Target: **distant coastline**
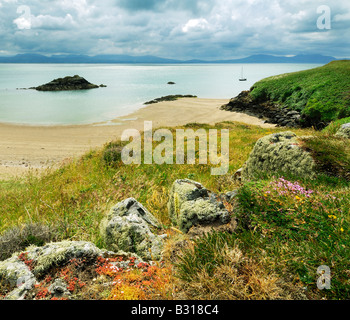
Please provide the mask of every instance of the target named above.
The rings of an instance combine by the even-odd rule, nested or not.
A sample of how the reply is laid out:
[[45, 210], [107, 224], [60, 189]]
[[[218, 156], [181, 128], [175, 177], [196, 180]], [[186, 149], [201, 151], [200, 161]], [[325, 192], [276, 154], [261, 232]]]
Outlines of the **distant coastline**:
[[210, 64], [243, 63], [316, 63], [325, 64], [335, 60], [342, 60], [347, 58], [338, 59], [331, 56], [325, 56], [318, 54], [307, 55], [283, 56], [278, 56], [261, 54], [253, 55], [243, 58], [236, 59], [202, 60], [198, 59], [184, 60], [170, 59], [153, 56], [139, 56], [117, 55], [98, 55], [94, 56], [82, 55], [56, 55], [48, 56], [37, 54], [18, 54], [13, 56], [0, 56], [0, 63], [46, 63], [69, 64], [67, 63], [82, 64], [143, 64], [147, 63], [156, 64]]

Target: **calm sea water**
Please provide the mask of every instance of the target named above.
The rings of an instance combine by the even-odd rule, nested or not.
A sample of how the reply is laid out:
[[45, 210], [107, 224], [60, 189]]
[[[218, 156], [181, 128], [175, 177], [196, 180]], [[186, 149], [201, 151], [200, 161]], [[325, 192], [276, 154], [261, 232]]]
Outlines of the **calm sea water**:
[[[0, 123], [16, 123], [32, 125], [54, 125], [85, 124], [111, 120], [119, 116], [127, 115], [142, 107], [144, 102], [166, 95], [177, 94], [192, 94], [202, 98], [219, 98], [228, 99], [237, 95], [243, 90], [247, 90], [257, 81], [269, 76], [319, 67], [317, 64], [250, 64], [244, 65], [244, 76], [249, 80], [245, 82], [240, 82], [242, 64], [208, 65], [115, 65], [49, 64], [0, 64]], [[96, 84], [106, 84], [107, 88], [79, 91], [51, 92], [40, 92], [33, 90], [19, 90], [15, 88], [26, 88], [41, 85], [59, 77], [72, 76], [77, 74]], [[176, 86], [166, 85], [170, 81], [176, 82]]]

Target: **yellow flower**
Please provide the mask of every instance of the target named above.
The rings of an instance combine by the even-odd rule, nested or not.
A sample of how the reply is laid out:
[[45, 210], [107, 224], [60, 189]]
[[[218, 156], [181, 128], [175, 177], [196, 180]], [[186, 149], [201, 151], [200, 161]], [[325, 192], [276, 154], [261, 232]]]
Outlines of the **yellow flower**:
[[339, 230], [342, 232], [344, 232], [344, 229], [342, 228]]
[[295, 196], [296, 201], [297, 200], [298, 200], [302, 199], [298, 196]]

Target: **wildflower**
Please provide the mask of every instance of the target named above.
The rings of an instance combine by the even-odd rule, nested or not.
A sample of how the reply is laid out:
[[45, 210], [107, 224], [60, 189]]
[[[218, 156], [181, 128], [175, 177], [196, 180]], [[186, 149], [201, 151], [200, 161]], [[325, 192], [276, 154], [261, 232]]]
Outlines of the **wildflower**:
[[342, 232], [344, 232], [344, 229], [342, 228], [339, 230]]

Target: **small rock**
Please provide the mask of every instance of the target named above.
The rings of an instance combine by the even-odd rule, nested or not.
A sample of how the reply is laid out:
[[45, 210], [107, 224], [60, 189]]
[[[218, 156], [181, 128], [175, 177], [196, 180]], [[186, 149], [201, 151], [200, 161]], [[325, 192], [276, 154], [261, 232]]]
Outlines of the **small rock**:
[[227, 202], [230, 202], [228, 203], [232, 202], [233, 199], [237, 196], [238, 192], [236, 191], [230, 191], [232, 192], [228, 192], [224, 195]]
[[243, 168], [241, 168], [237, 170], [234, 175], [234, 179], [238, 181], [241, 181]]
[[350, 123], [345, 123], [347, 124], [343, 124], [340, 129], [339, 129], [335, 135], [336, 136], [338, 137], [350, 139]]
[[57, 298], [61, 298], [66, 297], [71, 295], [71, 294], [67, 288], [67, 283], [66, 283], [61, 279], [56, 279], [52, 285], [48, 288], [48, 290], [53, 296]]

